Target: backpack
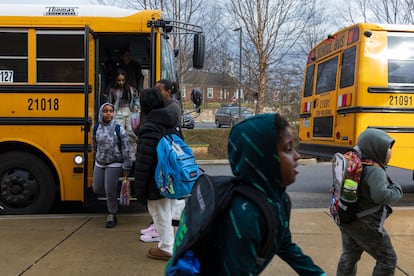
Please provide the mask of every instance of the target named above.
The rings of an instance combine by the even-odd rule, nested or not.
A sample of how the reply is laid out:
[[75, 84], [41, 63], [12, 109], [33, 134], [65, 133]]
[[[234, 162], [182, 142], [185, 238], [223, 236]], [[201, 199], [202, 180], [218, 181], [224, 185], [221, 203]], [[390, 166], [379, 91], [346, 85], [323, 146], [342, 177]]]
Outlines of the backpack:
[[158, 161], [155, 170], [155, 180], [160, 193], [162, 196], [173, 199], [180, 199], [190, 196], [194, 184], [200, 176], [201, 172], [199, 167], [195, 160], [192, 150], [177, 134], [167, 134], [162, 136], [157, 145], [156, 149]]
[[343, 154], [338, 152], [336, 152], [332, 160], [332, 172], [333, 178], [332, 191], [332, 195], [329, 206], [330, 213], [333, 219], [338, 226], [350, 223], [359, 218], [374, 212], [379, 208], [375, 207], [361, 212], [357, 212], [358, 206], [358, 191], [364, 167], [374, 165], [379, 167], [379, 164], [371, 160], [360, 160], [361, 153], [359, 147], [355, 146], [352, 150]]
[[[118, 124], [115, 125], [115, 130], [118, 140], [118, 145], [119, 149], [122, 149], [122, 145], [120, 131], [120, 125]], [[99, 123], [95, 123], [94, 127], [93, 128], [93, 140], [95, 139], [97, 130], [99, 126]]]
[[[213, 275], [214, 271], [206, 272], [206, 269], [215, 269], [208, 262], [212, 254], [216, 252], [217, 243], [214, 238], [214, 230], [217, 223], [226, 213], [232, 200], [233, 196], [237, 193], [254, 202], [262, 213], [266, 223], [265, 232], [265, 237], [262, 241], [260, 250], [258, 251], [257, 266], [260, 267], [263, 263], [268, 255], [272, 252], [277, 224], [273, 208], [269, 203], [265, 194], [251, 186], [245, 185], [240, 185], [240, 181], [236, 178], [231, 176], [210, 176], [204, 173], [193, 187], [192, 194], [186, 201], [186, 206], [182, 214], [180, 224], [176, 234], [174, 246], [174, 253], [167, 266], [166, 271], [166, 275], [199, 275], [203, 269], [202, 274], [209, 274]], [[200, 267], [200, 260], [202, 263], [203, 267]]]

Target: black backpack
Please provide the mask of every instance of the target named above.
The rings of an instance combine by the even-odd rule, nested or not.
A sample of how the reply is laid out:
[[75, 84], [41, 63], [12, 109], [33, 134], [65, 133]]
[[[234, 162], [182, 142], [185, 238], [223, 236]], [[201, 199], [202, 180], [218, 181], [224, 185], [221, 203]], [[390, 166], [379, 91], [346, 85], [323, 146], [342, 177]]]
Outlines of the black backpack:
[[[197, 275], [214, 273], [214, 271], [206, 272], [206, 269], [214, 269], [204, 262], [208, 261], [209, 248], [214, 247], [214, 229], [216, 223], [227, 211], [235, 193], [239, 194], [255, 203], [262, 213], [266, 224], [265, 233], [265, 237], [262, 241], [262, 246], [258, 252], [257, 267], [261, 266], [266, 258], [271, 252], [274, 244], [275, 232], [277, 225], [273, 208], [269, 203], [265, 194], [251, 186], [243, 185], [236, 177], [228, 176], [210, 176], [204, 173], [196, 183], [193, 188], [191, 196], [187, 198], [186, 204], [175, 239], [174, 249], [174, 253], [166, 268], [166, 275]], [[197, 269], [194, 271], [188, 271], [187, 264], [183, 265], [189, 258], [191, 258], [190, 263], [202, 261], [201, 268], [201, 272], [196, 273]]]

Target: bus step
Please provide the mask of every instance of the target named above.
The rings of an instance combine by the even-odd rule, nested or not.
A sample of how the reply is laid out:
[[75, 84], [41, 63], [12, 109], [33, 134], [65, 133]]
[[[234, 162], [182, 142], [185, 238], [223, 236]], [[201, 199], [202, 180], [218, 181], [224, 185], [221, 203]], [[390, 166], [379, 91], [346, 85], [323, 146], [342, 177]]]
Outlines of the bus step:
[[[97, 199], [99, 201], [106, 201], [106, 197], [104, 196], [98, 196]], [[137, 201], [137, 198], [135, 197], [130, 197], [130, 201]], [[119, 201], [119, 198], [118, 199]]]

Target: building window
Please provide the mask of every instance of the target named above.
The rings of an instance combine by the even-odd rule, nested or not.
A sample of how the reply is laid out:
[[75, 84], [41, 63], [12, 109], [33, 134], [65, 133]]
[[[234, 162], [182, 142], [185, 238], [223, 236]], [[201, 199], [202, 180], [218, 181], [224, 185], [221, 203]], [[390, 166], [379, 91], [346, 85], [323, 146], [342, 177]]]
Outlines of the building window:
[[214, 95], [213, 92], [213, 88], [207, 88], [207, 98], [211, 99], [211, 97], [212, 99]]
[[225, 91], [222, 89], [220, 89], [220, 99], [225, 99]]

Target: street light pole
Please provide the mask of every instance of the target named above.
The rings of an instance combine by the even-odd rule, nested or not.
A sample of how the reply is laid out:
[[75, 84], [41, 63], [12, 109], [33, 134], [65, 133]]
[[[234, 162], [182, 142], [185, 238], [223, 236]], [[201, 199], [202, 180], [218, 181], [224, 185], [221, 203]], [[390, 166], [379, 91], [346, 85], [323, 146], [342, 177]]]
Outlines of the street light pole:
[[238, 106], [239, 120], [241, 117], [241, 90], [242, 74], [241, 70], [242, 64], [242, 27], [240, 27], [233, 30], [234, 31], [239, 31], [240, 36], [239, 41], [239, 79], [238, 96]]

